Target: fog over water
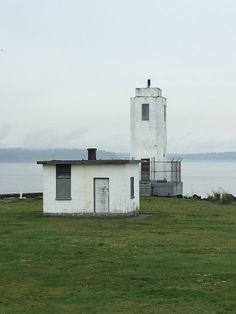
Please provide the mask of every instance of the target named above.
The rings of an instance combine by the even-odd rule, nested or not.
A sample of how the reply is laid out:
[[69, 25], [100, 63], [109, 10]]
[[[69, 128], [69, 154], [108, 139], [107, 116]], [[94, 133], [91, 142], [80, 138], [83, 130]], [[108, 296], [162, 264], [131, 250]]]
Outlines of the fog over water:
[[[236, 162], [220, 161], [182, 161], [182, 179], [184, 186], [184, 195], [190, 195], [197, 194], [204, 197], [216, 190], [222, 190], [236, 195]], [[43, 183], [42, 166], [40, 165], [30, 163], [24, 164], [23, 163], [17, 164], [0, 164], [0, 193], [33, 192], [43, 192]]]

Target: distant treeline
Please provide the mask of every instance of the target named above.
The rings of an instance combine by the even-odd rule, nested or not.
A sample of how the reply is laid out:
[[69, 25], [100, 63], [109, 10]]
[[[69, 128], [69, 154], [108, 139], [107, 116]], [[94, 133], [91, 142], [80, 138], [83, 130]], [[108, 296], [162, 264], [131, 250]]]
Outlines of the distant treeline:
[[[34, 149], [12, 148], [0, 148], [0, 163], [34, 163], [39, 160], [66, 159], [68, 160], [73, 159], [87, 159], [87, 149]], [[168, 157], [170, 159], [198, 160], [226, 160], [230, 161], [236, 160], [236, 152], [224, 152], [222, 153], [214, 153], [192, 154], [169, 154]], [[97, 159], [125, 159], [129, 158], [129, 153], [117, 153], [99, 150], [97, 152]]]
[[173, 158], [175, 159], [194, 160], [216, 160], [220, 161], [221, 160], [228, 161], [232, 160], [231, 161], [235, 160], [236, 162], [236, 152], [221, 152], [219, 153], [214, 152], [210, 153], [205, 153], [187, 154], [171, 154], [167, 156], [171, 159]]
[[[0, 163], [34, 163], [39, 160], [50, 160], [55, 159], [60, 160], [60, 159], [64, 160], [77, 159], [87, 159], [87, 149], [37, 149], [39, 150], [34, 149], [12, 148], [8, 149], [0, 148]], [[97, 153], [97, 159], [125, 159], [129, 157], [129, 155], [124, 153], [117, 153], [98, 150]]]

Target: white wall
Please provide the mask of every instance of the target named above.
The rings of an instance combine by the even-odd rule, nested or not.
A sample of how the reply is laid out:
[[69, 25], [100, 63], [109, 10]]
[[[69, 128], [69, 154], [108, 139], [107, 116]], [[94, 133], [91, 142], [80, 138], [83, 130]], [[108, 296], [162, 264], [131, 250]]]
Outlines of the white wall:
[[[126, 211], [138, 211], [140, 203], [139, 202], [139, 165], [137, 164], [126, 164], [125, 169], [126, 184], [125, 188], [126, 194]], [[130, 196], [130, 177], [134, 177], [134, 192], [135, 198], [131, 199]]]
[[[56, 200], [56, 165], [43, 165], [44, 186], [43, 209], [44, 213], [59, 214], [94, 213], [94, 178], [109, 178], [109, 213], [120, 213], [124, 214], [139, 210], [139, 168], [138, 164], [129, 164], [109, 165], [106, 164], [102, 165], [71, 165], [71, 200]], [[130, 178], [131, 176], [135, 177], [135, 199], [130, 199]]]
[[[161, 90], [158, 88], [137, 88], [136, 91], [136, 96], [131, 98], [131, 158], [139, 159], [144, 158], [153, 158], [153, 157], [157, 160], [161, 160], [165, 159], [167, 140], [167, 134], [166, 121], [164, 121], [164, 109], [166, 105], [166, 98], [161, 96]], [[149, 121], [142, 121], [142, 103], [149, 103]]]
[[135, 96], [147, 96], [158, 97], [162, 96], [162, 90], [160, 88], [154, 87], [155, 88], [151, 87], [147, 87], [143, 88], [136, 88], [135, 91]]

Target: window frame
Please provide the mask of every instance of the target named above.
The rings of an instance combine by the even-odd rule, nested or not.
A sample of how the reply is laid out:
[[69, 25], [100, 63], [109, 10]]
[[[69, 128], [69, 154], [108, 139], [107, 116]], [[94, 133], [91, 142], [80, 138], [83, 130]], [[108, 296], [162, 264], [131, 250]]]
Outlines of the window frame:
[[[57, 164], [56, 167], [56, 200], [71, 200], [71, 164]], [[64, 194], [60, 192], [64, 189], [65, 194]], [[64, 166], [64, 170], [63, 168]]]
[[148, 103], [142, 103], [142, 117], [141, 115], [142, 121], [149, 121], [150, 119], [150, 104]]
[[134, 177], [130, 177], [130, 199], [134, 199], [135, 197], [134, 182]]

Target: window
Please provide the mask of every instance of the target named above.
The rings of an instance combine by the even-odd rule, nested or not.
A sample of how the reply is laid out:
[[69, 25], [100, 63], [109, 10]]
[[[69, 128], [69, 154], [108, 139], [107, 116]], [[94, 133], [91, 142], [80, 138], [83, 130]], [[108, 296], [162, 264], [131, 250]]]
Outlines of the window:
[[56, 165], [56, 199], [61, 200], [67, 200], [71, 199], [71, 165], [69, 164], [60, 164]]
[[141, 159], [141, 181], [149, 181], [150, 179], [150, 159], [146, 159], [148, 158], [144, 159]]
[[166, 122], [166, 105], [164, 105], [164, 122]]
[[130, 198], [133, 199], [135, 197], [134, 192], [134, 177], [130, 177]]
[[149, 104], [142, 104], [142, 120], [144, 121], [148, 121], [149, 119]]

